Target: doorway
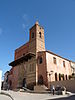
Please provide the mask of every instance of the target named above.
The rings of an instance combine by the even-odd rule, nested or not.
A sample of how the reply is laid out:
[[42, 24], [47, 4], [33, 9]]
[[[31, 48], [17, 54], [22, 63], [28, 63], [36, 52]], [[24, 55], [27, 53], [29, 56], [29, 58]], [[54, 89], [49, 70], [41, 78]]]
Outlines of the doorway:
[[26, 78], [24, 78], [23, 81], [23, 85], [21, 86], [26, 87]]

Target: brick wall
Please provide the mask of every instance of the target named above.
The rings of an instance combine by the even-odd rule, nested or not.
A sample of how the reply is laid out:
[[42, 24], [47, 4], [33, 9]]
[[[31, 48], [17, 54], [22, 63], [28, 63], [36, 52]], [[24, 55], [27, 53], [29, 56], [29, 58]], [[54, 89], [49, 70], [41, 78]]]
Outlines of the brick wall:
[[28, 53], [29, 49], [29, 42], [19, 48], [15, 50], [15, 60], [21, 57], [27, 53]]

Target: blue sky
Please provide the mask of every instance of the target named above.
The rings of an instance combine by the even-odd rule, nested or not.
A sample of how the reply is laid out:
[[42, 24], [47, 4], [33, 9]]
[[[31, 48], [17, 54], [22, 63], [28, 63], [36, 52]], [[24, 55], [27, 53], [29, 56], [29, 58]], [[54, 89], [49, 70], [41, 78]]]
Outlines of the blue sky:
[[59, 55], [69, 59], [75, 61], [75, 44], [74, 46], [75, 40], [75, 0], [0, 0], [0, 68], [3, 72], [3, 75], [5, 71], [10, 69], [11, 67], [7, 65], [14, 60], [14, 50], [24, 44], [29, 40], [29, 28], [33, 26], [37, 19], [39, 21], [40, 25], [42, 25], [44, 27], [45, 31], [45, 35], [46, 49], [49, 50], [53, 51], [53, 52], [58, 54]]

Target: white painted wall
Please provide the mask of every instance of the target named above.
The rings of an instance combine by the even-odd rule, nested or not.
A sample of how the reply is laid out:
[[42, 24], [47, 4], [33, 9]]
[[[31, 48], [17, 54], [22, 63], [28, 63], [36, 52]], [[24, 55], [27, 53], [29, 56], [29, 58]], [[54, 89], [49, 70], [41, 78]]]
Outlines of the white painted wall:
[[1, 85], [2, 75], [2, 71], [0, 69], [0, 93], [1, 91]]
[[[46, 53], [46, 58], [47, 66], [47, 70], [48, 72], [53, 71], [53, 74], [51, 75], [51, 80], [54, 81], [55, 81], [55, 74], [56, 72], [59, 78], [59, 72], [61, 74], [68, 75], [66, 76], [71, 75], [72, 71], [71, 70], [70, 62], [62, 58], [55, 55], [51, 54], [47, 52]], [[53, 59], [54, 56], [56, 58], [56, 62], [58, 63], [54, 64]], [[65, 61], [65, 68], [63, 65], [63, 61]], [[47, 76], [49, 77], [49, 75]], [[49, 79], [50, 79], [50, 78], [49, 78]]]

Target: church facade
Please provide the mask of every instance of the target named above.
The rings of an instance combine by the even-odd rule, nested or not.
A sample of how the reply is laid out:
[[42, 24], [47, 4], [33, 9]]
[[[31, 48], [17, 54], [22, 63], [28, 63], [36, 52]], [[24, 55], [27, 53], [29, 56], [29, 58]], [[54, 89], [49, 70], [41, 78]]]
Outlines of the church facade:
[[13, 67], [11, 68], [8, 80], [10, 85], [10, 88], [13, 89], [21, 87], [29, 87], [27, 88], [33, 89], [36, 84], [41, 85], [39, 84], [43, 85], [43, 84], [49, 88], [50, 87], [50, 83], [53, 81], [60, 81], [67, 80], [69, 79], [69, 75], [73, 74], [72, 73], [72, 66], [70, 66], [74, 63], [73, 62], [54, 53], [50, 51], [47, 51], [45, 48], [44, 32], [44, 28], [42, 26], [41, 27], [37, 21], [35, 24], [35, 25], [30, 28], [29, 37], [29, 42], [28, 42], [15, 50], [15, 56], [14, 54], [15, 58], [14, 61], [9, 64], [9, 65]]

